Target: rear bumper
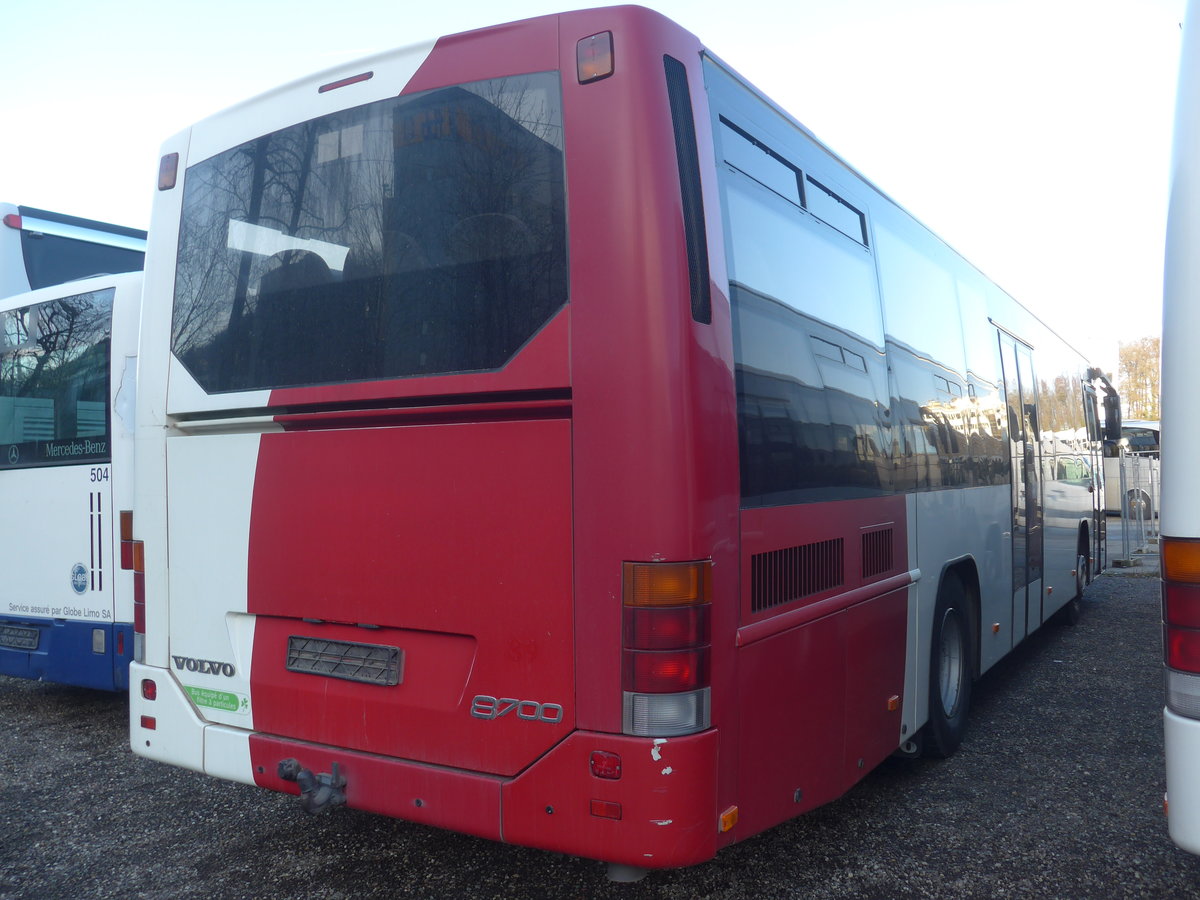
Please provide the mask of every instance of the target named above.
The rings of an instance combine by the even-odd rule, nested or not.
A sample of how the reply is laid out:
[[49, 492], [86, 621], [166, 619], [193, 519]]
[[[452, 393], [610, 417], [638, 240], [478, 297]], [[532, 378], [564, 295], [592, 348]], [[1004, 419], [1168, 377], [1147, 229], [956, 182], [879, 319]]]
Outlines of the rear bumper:
[[[279, 776], [279, 762], [291, 758], [314, 773], [331, 773], [334, 762], [345, 779], [346, 804], [353, 808], [505, 842], [645, 868], [689, 866], [713, 858], [718, 846], [717, 776], [718, 736], [716, 729], [684, 737], [658, 739], [576, 731], [515, 777], [494, 776], [282, 738], [204, 721], [168, 671], [135, 663], [131, 668], [130, 717], [131, 744], [135, 752], [163, 762], [295, 795], [298, 785]], [[621, 755], [619, 779], [598, 778], [591, 771], [592, 751]], [[140, 690], [143, 677], [157, 681], [157, 699], [147, 701]], [[604, 815], [593, 814], [593, 801], [601, 801]]]
[[[693, 736], [661, 740], [576, 731], [519, 776], [503, 778], [254, 734], [248, 738], [255, 783], [274, 790], [297, 794], [296, 785], [279, 777], [279, 761], [292, 758], [315, 773], [330, 773], [335, 762], [344, 778], [348, 807], [510, 843], [647, 868], [685, 866], [711, 859], [717, 848], [716, 776], [717, 734], [713, 731]], [[622, 756], [622, 772], [619, 780], [600, 779], [591, 774], [590, 757], [595, 749]], [[593, 815], [593, 801], [602, 801], [607, 815]]]
[[[57, 619], [22, 619], [0, 616], [0, 628], [8, 628], [11, 635], [10, 645], [0, 644], [0, 674], [82, 687], [113, 691], [125, 690], [128, 685], [127, 675], [129, 660], [132, 653], [132, 625]], [[28, 646], [21, 646], [25, 642], [16, 638], [29, 635]]]
[[1166, 775], [1169, 806], [1168, 820], [1170, 837], [1180, 848], [1200, 855], [1200, 720], [1191, 719], [1177, 715], [1169, 710], [1164, 710], [1164, 724]]

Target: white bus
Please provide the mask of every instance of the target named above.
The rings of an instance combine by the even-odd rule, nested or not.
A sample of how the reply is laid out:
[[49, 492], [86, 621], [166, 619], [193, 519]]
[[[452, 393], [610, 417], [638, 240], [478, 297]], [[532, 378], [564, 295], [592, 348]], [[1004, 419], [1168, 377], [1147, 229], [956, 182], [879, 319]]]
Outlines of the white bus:
[[1164, 720], [1169, 833], [1178, 846], [1200, 854], [1200, 470], [1193, 457], [1200, 438], [1200, 409], [1195, 400], [1195, 388], [1200, 382], [1200, 357], [1195, 344], [1200, 331], [1200, 164], [1200, 0], [1190, 0], [1185, 21], [1176, 114], [1164, 276], [1161, 411], [1162, 481], [1161, 540], [1166, 698]]
[[137, 272], [73, 282], [0, 299], [0, 522], [0, 674], [110, 690], [126, 690], [132, 647], [132, 572], [121, 570], [115, 552], [120, 538], [115, 510], [129, 507], [132, 488], [133, 423], [138, 324], [142, 275]]
[[973, 681], [1052, 617], [1071, 620], [1103, 549], [1098, 401], [1086, 359], [667, 18], [630, 6], [549, 15], [384, 54], [293, 83], [201, 122], [166, 142], [150, 233], [141, 344], [134, 544], [142, 549], [138, 658], [131, 667], [131, 746], [146, 757], [298, 795], [307, 811], [344, 805], [637, 869], [686, 865], [843, 794], [891, 753], [950, 755], [965, 735]]
[[[1106, 441], [1104, 451], [1104, 489], [1105, 507], [1108, 514], [1149, 521], [1157, 514], [1160, 500], [1160, 422], [1151, 420], [1124, 420], [1120, 427], [1120, 442]], [[1125, 462], [1124, 490], [1122, 488], [1122, 458]]]
[[145, 231], [10, 203], [0, 204], [0, 298], [92, 276], [142, 270], [147, 235]]

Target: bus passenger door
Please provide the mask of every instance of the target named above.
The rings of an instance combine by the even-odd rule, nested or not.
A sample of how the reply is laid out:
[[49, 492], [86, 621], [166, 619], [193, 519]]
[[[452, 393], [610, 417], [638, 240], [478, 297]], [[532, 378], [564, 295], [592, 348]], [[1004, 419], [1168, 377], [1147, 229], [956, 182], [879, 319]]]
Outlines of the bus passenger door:
[[1043, 566], [1041, 481], [1040, 474], [1040, 436], [1037, 420], [1036, 392], [1030, 348], [1001, 333], [1000, 337], [1008, 418], [1012, 499], [1012, 588], [1013, 592], [1012, 629], [1014, 644], [1038, 627], [1042, 620], [1042, 570]]

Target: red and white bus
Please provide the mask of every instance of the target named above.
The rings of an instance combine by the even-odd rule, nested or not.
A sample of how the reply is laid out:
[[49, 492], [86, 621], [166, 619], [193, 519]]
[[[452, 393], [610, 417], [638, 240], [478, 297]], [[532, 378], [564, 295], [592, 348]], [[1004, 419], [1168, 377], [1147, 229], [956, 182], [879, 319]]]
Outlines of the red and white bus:
[[1084, 359], [673, 22], [643, 8], [623, 7], [564, 13], [448, 37], [304, 79], [215, 116], [166, 141], [147, 257], [133, 538], [141, 588], [130, 722], [133, 749], [150, 758], [300, 796], [310, 812], [338, 804], [608, 862], [614, 875], [701, 862], [730, 844], [838, 797], [891, 753], [953, 753], [965, 729], [973, 681], [1055, 613], [1070, 618], [1102, 552], [1098, 406]]
[[1196, 259], [1200, 238], [1200, 169], [1195, 165], [1200, 146], [1200, 4], [1194, 0], [1188, 6], [1182, 45], [1169, 206], [1163, 295], [1161, 470], [1162, 474], [1161, 551], [1163, 587], [1164, 659], [1166, 667], [1165, 748], [1169, 834], [1179, 847], [1200, 854], [1200, 477], [1191, 455], [1200, 436], [1200, 412], [1193, 395], [1200, 376], [1200, 362], [1194, 345], [1200, 322], [1197, 294], [1200, 290], [1200, 260]]

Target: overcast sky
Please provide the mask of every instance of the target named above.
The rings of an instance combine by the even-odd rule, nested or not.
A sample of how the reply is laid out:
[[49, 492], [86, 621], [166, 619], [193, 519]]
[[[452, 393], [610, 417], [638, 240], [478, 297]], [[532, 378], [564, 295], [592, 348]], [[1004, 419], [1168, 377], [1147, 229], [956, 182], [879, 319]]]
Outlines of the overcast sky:
[[[887, 193], [1101, 365], [1116, 368], [1117, 341], [1158, 334], [1171, 120], [1184, 0], [788, 0], [650, 0], [644, 4], [680, 22]], [[219, 0], [167, 3], [140, 0], [43, 0], [6, 6], [4, 13], [6, 84], [0, 95], [0, 199], [142, 228], [148, 225], [160, 143], [195, 120], [281, 83], [373, 52], [467, 29], [569, 8], [562, 3], [529, 0], [416, 3], [409, 0]]]

